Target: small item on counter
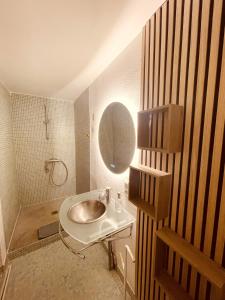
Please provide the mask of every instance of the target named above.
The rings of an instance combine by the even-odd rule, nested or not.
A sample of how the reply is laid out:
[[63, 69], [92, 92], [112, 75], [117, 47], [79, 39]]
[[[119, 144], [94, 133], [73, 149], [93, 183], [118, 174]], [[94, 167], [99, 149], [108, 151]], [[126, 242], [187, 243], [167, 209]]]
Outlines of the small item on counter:
[[121, 194], [119, 191], [117, 194], [117, 198], [115, 202], [115, 210], [120, 213], [122, 211], [121, 204]]
[[105, 191], [101, 191], [99, 194], [99, 201], [104, 201], [106, 199], [106, 195]]

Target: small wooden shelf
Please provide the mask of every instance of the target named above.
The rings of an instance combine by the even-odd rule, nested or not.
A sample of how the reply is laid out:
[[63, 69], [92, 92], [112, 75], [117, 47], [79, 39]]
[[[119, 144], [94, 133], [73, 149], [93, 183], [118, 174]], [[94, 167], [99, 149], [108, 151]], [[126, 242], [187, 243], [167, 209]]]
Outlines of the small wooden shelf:
[[156, 215], [155, 211], [155, 207], [144, 200], [140, 198], [135, 198], [137, 199], [130, 199], [128, 200], [141, 210], [145, 212], [147, 214], [152, 218], [155, 219], [155, 215]]
[[156, 251], [155, 270], [155, 274], [156, 280], [160, 275], [164, 268], [165, 270], [166, 263], [161, 259], [167, 257], [167, 246], [177, 253], [203, 276], [211, 283], [213, 287], [213, 291], [215, 299], [220, 300], [225, 299], [225, 270], [219, 265], [209, 258], [204, 254], [177, 234], [170, 229], [165, 227], [160, 230], [156, 232]]
[[[137, 207], [142, 210], [147, 214], [153, 219], [157, 221], [161, 220], [168, 216], [169, 205], [171, 184], [171, 174], [141, 165], [131, 165], [130, 168], [129, 191], [129, 201], [133, 203]], [[153, 180], [153, 184], [151, 184], [151, 188], [154, 189], [154, 193], [152, 193], [154, 197], [153, 201], [154, 205], [144, 199], [141, 198], [141, 177], [142, 173], [148, 176]], [[145, 188], [150, 189], [150, 184]]]
[[165, 291], [166, 295], [168, 295], [170, 300], [179, 300], [177, 299], [186, 300], [193, 300], [179, 284], [166, 272], [164, 271], [162, 271], [155, 279], [158, 283], [163, 289]]
[[180, 152], [182, 143], [183, 123], [183, 107], [178, 105], [172, 104], [158, 107], [148, 110], [140, 111], [138, 114], [138, 140], [137, 144], [139, 149], [146, 149], [160, 152], [173, 153]]

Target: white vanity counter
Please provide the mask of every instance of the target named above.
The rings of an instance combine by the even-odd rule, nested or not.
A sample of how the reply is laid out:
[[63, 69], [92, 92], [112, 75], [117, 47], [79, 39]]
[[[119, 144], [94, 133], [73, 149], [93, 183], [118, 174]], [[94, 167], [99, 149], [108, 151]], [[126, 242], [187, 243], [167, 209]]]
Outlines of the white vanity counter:
[[135, 222], [135, 218], [123, 207], [121, 207], [121, 212], [118, 212], [115, 208], [114, 199], [111, 200], [110, 204], [106, 205], [106, 212], [104, 216], [99, 220], [95, 222], [88, 224], [79, 224], [74, 222], [69, 219], [68, 214], [69, 209], [75, 204], [87, 200], [99, 200], [99, 195], [103, 190], [95, 190], [90, 192], [73, 196], [66, 199], [61, 205], [59, 213], [59, 217], [60, 223], [64, 230], [69, 236], [78, 241], [84, 244], [89, 244], [105, 238], [106, 236], [110, 236], [117, 232], [126, 228], [131, 224]]

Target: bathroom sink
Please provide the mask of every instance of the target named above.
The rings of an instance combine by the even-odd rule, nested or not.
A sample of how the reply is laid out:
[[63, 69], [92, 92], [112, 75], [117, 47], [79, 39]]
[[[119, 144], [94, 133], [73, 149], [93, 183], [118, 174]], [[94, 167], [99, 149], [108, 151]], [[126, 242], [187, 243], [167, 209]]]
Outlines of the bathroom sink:
[[98, 221], [100, 219], [105, 215], [106, 211], [106, 206], [101, 201], [97, 200], [87, 200], [74, 204], [68, 211], [68, 216], [70, 220], [76, 223], [83, 224], [87, 224]]
[[[135, 218], [122, 206], [120, 211], [117, 211], [113, 197], [110, 202], [105, 206], [103, 201], [99, 201], [104, 190], [100, 189], [99, 190], [95, 190], [85, 193], [71, 196], [64, 200], [60, 207], [59, 214], [59, 220], [62, 227], [69, 236], [83, 244], [87, 245], [105, 238], [107, 236], [122, 230], [135, 222]], [[98, 213], [93, 213], [97, 210]]]

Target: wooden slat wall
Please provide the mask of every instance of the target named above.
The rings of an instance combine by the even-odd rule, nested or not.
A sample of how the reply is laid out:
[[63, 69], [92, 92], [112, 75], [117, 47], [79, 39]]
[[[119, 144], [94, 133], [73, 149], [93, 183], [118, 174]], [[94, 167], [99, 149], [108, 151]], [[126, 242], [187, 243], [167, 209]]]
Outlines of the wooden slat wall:
[[[157, 229], [167, 225], [173, 230], [218, 263], [225, 267], [225, 33], [224, 29], [225, 21], [225, 0], [168, 0], [150, 19], [143, 30], [141, 109], [146, 109], [161, 105], [172, 103], [183, 105], [185, 110], [183, 140], [181, 153], [173, 154], [158, 153], [145, 150], [141, 151], [141, 163], [162, 170], [172, 173], [172, 187], [169, 218], [157, 223], [153, 222], [146, 214], [138, 210], [137, 229], [137, 247], [136, 288], [138, 299], [149, 300], [168, 299], [163, 290], [155, 283], [153, 278], [155, 237], [154, 233]], [[210, 284], [175, 253], [169, 250], [168, 271], [188, 292], [195, 299], [211, 299], [216, 300], [212, 294]], [[152, 203], [154, 183], [148, 177], [143, 175], [140, 194], [147, 201]], [[155, 135], [153, 143], [160, 143]], [[157, 126], [157, 120], [152, 120], [153, 126]], [[159, 135], [162, 128], [158, 128]]]

